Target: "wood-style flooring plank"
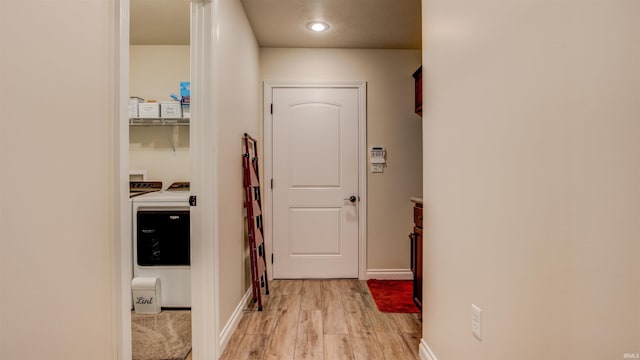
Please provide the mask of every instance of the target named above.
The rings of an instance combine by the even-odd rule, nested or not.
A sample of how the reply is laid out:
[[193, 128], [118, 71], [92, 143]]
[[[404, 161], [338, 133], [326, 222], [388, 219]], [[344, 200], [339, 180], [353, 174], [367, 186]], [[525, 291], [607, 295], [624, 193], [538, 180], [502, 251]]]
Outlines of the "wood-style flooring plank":
[[401, 335], [415, 358], [416, 359], [420, 359], [419, 354], [419, 345], [422, 337], [421, 334], [417, 333], [413, 332], [415, 333], [401, 333]]
[[351, 292], [354, 292], [360, 294], [361, 296], [365, 296], [370, 295], [370, 294], [366, 281], [358, 280], [353, 280], [352, 279], [353, 283], [351, 287]]
[[392, 331], [397, 328], [397, 324], [390, 313], [383, 313], [378, 310], [365, 281], [356, 280], [350, 284], [349, 289], [348, 296], [351, 297], [352, 305], [354, 301], [360, 305], [361, 309], [369, 320], [369, 321], [374, 332], [385, 332]]
[[293, 360], [294, 356], [296, 341], [298, 321], [300, 309], [301, 297], [300, 293], [293, 295], [282, 295], [278, 304], [277, 313], [279, 316], [272, 334], [269, 336], [263, 358], [266, 360]]
[[367, 288], [367, 293], [362, 292], [358, 292], [358, 294], [362, 300], [362, 303], [365, 311], [371, 322], [374, 331], [379, 332], [387, 332], [394, 331], [398, 326], [391, 313], [384, 313], [379, 311], [370, 293]]
[[360, 291], [360, 280], [352, 279], [347, 279], [340, 282], [339, 285], [340, 288], [342, 293], [346, 294]]
[[374, 334], [373, 326], [369, 318], [360, 294], [357, 292], [352, 292], [343, 295], [343, 302], [345, 309], [345, 318], [350, 336], [353, 337], [367, 337]]
[[272, 333], [278, 319], [278, 305], [282, 296], [273, 294], [267, 297], [263, 297], [268, 300], [266, 301], [262, 311], [255, 311], [251, 313], [247, 313], [248, 320], [247, 327], [245, 331], [246, 334], [259, 334], [268, 335]]
[[350, 339], [348, 335], [342, 335], [324, 334], [324, 360], [353, 360], [354, 358], [353, 351], [351, 345]]
[[412, 352], [407, 344], [404, 339], [398, 331], [392, 331], [390, 332], [377, 332], [378, 341], [383, 351], [384, 357], [385, 359], [404, 360], [417, 360], [414, 356]]
[[324, 334], [348, 334], [348, 329], [341, 292], [337, 282], [341, 280], [327, 280], [322, 282], [322, 303], [323, 325]]
[[322, 327], [322, 314], [321, 310], [301, 310], [299, 319], [294, 358], [296, 360], [323, 360], [324, 349]]
[[243, 338], [246, 333], [247, 326], [250, 321], [250, 316], [251, 312], [246, 312], [242, 317], [239, 322], [238, 326], [232, 335], [225, 348], [221, 356], [221, 360], [229, 360], [234, 359], [235, 351], [238, 349]]
[[277, 291], [282, 295], [296, 295], [302, 293], [302, 288], [303, 280], [275, 280], [279, 283], [277, 284], [278, 288]]
[[391, 314], [395, 321], [400, 331], [404, 333], [422, 333], [422, 324], [420, 319], [419, 314], [392, 313]]
[[224, 359], [233, 360], [257, 360], [262, 359], [266, 339], [266, 335], [255, 335], [245, 334], [235, 350], [232, 355]]
[[303, 280], [302, 287], [302, 296], [301, 310], [322, 310], [322, 280]]
[[350, 337], [354, 356], [354, 360], [385, 360], [382, 350], [375, 334], [371, 334], [363, 337]]

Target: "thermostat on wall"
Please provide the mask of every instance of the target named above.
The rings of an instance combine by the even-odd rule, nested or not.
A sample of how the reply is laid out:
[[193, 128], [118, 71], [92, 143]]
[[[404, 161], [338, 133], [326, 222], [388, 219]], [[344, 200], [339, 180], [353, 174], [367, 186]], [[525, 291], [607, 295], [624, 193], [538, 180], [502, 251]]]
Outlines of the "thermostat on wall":
[[384, 165], [386, 162], [386, 149], [382, 146], [370, 146], [370, 155], [371, 173], [380, 173], [384, 172]]
[[383, 164], [387, 161], [385, 159], [386, 153], [386, 149], [382, 146], [374, 146], [370, 147], [370, 163], [373, 164]]

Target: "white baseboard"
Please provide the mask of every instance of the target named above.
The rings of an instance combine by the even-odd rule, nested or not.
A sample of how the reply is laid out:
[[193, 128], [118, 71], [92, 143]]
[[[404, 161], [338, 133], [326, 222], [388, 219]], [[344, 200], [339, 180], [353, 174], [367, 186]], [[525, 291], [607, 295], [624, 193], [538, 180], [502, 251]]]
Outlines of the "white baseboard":
[[437, 359], [423, 338], [421, 340], [419, 348], [419, 354], [420, 360], [437, 360]]
[[392, 280], [413, 280], [413, 274], [410, 269], [367, 269], [367, 279]]
[[220, 334], [220, 354], [222, 354], [235, 330], [236, 330], [244, 312], [243, 310], [248, 302], [252, 295], [251, 286], [249, 288], [243, 297], [240, 301], [229, 320], [225, 325]]

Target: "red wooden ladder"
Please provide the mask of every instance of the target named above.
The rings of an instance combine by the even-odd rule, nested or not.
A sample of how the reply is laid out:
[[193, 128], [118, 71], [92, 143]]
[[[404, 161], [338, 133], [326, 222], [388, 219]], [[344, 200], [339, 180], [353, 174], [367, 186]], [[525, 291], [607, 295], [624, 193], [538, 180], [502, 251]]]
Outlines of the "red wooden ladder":
[[261, 197], [258, 170], [257, 141], [246, 133], [243, 138], [244, 142], [243, 165], [243, 182], [245, 193], [245, 204], [247, 215], [247, 225], [249, 242], [252, 289], [253, 301], [258, 304], [258, 310], [262, 311], [261, 287], [265, 287], [265, 292], [267, 296], [269, 292], [265, 255], [265, 247], [263, 235], [263, 223], [261, 207]]

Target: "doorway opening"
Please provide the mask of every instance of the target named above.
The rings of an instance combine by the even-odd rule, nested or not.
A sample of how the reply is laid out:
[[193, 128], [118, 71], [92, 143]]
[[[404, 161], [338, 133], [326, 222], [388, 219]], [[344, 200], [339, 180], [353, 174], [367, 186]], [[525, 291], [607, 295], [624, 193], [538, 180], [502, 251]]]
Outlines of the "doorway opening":
[[[190, 3], [186, 1], [130, 0], [129, 69], [129, 160], [130, 188], [137, 190], [150, 182], [161, 185], [159, 190], [132, 194], [132, 230], [133, 266], [132, 283], [155, 281], [158, 285], [158, 291], [152, 292], [132, 286], [133, 304], [131, 327], [132, 358], [160, 357], [183, 358], [191, 353], [191, 315], [190, 208], [189, 204], [190, 182], [190, 18]], [[169, 327], [173, 329], [171, 346], [156, 346], [154, 337], [163, 336]], [[149, 314], [148, 303], [153, 301], [157, 304]]]
[[[150, 120], [161, 124], [144, 124], [149, 120], [140, 120], [143, 124], [129, 125], [132, 121], [129, 112], [130, 96], [134, 95], [130, 88], [130, 79], [137, 75], [130, 74], [130, 54], [138, 50], [130, 50], [130, 16], [134, 2], [149, 3], [156, 7], [179, 5], [187, 11], [187, 26], [186, 33], [190, 42], [182, 52], [182, 58], [187, 57], [186, 75], [171, 80], [171, 88], [152, 95], [142, 95], [157, 101], [165, 99], [174, 92], [180, 97], [180, 82], [195, 79], [210, 79], [209, 67], [211, 60], [211, 33], [203, 30], [212, 28], [214, 10], [210, 2], [179, 0], [119, 0], [115, 6], [119, 15], [116, 60], [116, 111], [118, 118], [116, 133], [116, 170], [119, 180], [116, 191], [117, 217], [115, 233], [119, 235], [116, 244], [116, 268], [118, 283], [116, 287], [117, 313], [116, 325], [118, 344], [118, 359], [127, 360], [132, 359], [132, 288], [133, 268], [132, 203], [129, 198], [130, 175], [156, 177], [149, 169], [130, 167], [130, 140], [140, 139], [137, 151], [146, 146], [152, 148], [155, 141], [166, 155], [178, 158], [183, 174], [172, 179], [170, 175], [156, 172], [162, 179], [164, 189], [173, 183], [184, 183], [185, 177], [190, 184], [190, 194], [197, 193], [207, 198], [215, 198], [211, 191], [216, 185], [215, 179], [207, 182], [212, 185], [206, 189], [202, 189], [203, 178], [217, 167], [217, 161], [203, 154], [201, 147], [213, 133], [214, 119], [202, 124], [195, 120], [202, 118], [212, 119], [211, 111], [200, 98], [211, 98], [211, 85], [204, 81], [191, 81], [190, 116], [189, 120], [168, 121], [164, 118]], [[217, 262], [217, 236], [208, 219], [212, 219], [214, 211], [211, 204], [199, 204], [198, 208], [187, 205], [190, 213], [191, 290], [190, 290], [192, 318], [191, 327], [191, 341], [195, 358], [216, 358], [220, 343], [211, 340], [219, 337], [218, 314], [216, 295], [218, 291]], [[130, 127], [134, 131], [147, 133], [130, 136]], [[193, 163], [205, 163], [200, 168]], [[205, 237], [212, 241], [202, 242]], [[139, 116], [132, 122], [138, 122]], [[163, 44], [152, 44], [158, 47]]]

